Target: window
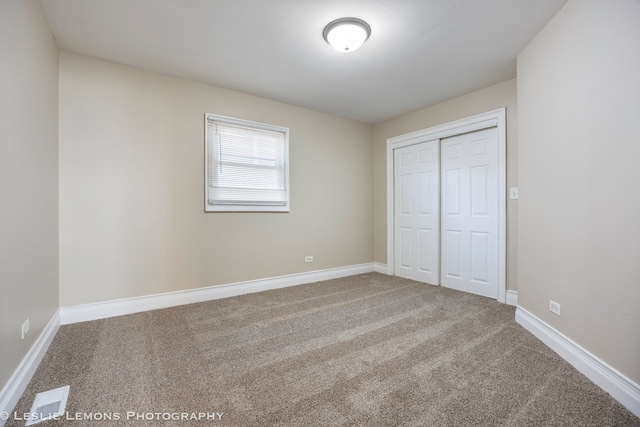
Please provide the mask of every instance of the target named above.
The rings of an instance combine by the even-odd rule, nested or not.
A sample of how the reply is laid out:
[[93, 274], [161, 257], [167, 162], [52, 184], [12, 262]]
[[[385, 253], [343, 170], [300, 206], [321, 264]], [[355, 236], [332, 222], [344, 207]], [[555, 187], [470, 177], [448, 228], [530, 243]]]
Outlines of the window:
[[289, 212], [288, 128], [258, 123], [210, 114], [206, 114], [206, 176], [205, 211], [234, 211]]

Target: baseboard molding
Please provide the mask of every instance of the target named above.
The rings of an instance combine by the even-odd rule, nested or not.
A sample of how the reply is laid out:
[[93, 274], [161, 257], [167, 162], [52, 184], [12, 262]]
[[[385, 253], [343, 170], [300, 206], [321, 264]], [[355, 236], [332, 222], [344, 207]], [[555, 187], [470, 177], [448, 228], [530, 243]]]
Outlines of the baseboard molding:
[[506, 300], [505, 302], [507, 305], [516, 306], [518, 305], [518, 293], [517, 291], [507, 290], [506, 293]]
[[295, 274], [270, 278], [214, 286], [146, 296], [101, 302], [61, 308], [61, 321], [63, 325], [106, 318], [164, 308], [230, 297], [269, 290], [350, 276], [374, 271], [374, 263], [369, 263], [336, 268]]
[[388, 268], [386, 264], [379, 263], [375, 262], [373, 265], [374, 271], [380, 273], [389, 275], [388, 274]]
[[[4, 412], [11, 413], [21, 397], [49, 347], [61, 324], [61, 319], [59, 309], [54, 314], [23, 359], [5, 386], [0, 393], [0, 412]], [[0, 427], [4, 426], [6, 420], [0, 419]]]
[[637, 416], [640, 417], [640, 386], [600, 359], [537, 317], [521, 307], [517, 307], [515, 316], [517, 322], [534, 335], [597, 385]]

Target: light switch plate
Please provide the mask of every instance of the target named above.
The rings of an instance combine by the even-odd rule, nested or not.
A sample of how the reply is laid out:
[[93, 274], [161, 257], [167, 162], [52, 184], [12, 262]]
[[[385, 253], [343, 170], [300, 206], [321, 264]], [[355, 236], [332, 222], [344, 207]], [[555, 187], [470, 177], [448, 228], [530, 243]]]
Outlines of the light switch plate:
[[517, 187], [511, 187], [509, 190], [509, 197], [511, 200], [515, 200], [519, 199], [519, 188]]

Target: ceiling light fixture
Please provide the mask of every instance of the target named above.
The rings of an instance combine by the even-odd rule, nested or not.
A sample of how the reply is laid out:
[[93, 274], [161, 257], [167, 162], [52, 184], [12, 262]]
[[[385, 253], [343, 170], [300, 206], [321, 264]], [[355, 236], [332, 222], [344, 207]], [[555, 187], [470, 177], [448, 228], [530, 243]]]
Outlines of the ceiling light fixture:
[[371, 27], [364, 21], [358, 18], [346, 17], [331, 21], [323, 30], [323, 38], [335, 49], [340, 52], [351, 52], [357, 50], [369, 37], [371, 33]]

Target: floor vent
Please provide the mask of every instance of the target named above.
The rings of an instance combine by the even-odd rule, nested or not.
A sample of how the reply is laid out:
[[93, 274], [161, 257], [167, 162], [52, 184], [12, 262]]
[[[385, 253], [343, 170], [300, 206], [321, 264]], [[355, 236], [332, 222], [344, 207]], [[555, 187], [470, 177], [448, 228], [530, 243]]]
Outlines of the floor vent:
[[30, 426], [50, 419], [59, 417], [63, 415], [65, 411], [70, 385], [37, 394], [34, 401], [29, 414], [29, 418], [25, 425], [26, 426]]

